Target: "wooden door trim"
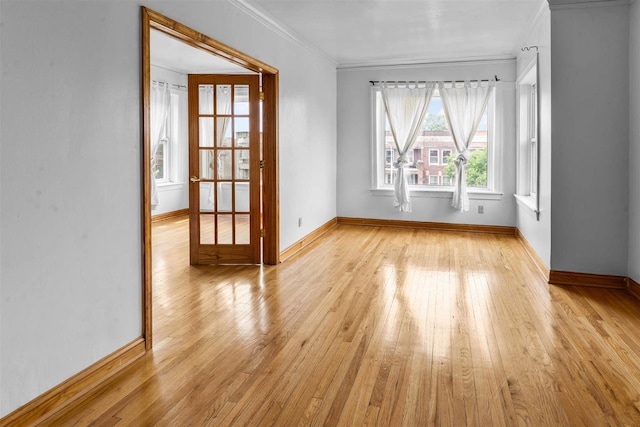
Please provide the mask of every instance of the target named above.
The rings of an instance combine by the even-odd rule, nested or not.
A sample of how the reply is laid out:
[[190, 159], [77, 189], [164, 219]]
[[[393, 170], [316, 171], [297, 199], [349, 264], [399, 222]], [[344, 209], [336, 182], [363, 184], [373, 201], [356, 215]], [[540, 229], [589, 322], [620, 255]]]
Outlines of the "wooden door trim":
[[150, 32], [152, 28], [172, 36], [189, 45], [226, 59], [249, 70], [262, 74], [262, 81], [265, 98], [263, 105], [263, 158], [265, 165], [263, 172], [263, 226], [264, 230], [263, 247], [263, 263], [268, 264], [276, 264], [280, 262], [279, 246], [280, 242], [279, 205], [278, 150], [278, 82], [279, 74], [277, 69], [259, 60], [222, 43], [146, 7], [141, 7], [142, 27], [142, 55], [142, 153], [142, 256], [142, 292], [142, 336], [145, 341], [145, 347], [148, 351], [152, 346], [152, 316], [151, 237], [150, 152], [150, 95], [151, 89], [150, 66]]

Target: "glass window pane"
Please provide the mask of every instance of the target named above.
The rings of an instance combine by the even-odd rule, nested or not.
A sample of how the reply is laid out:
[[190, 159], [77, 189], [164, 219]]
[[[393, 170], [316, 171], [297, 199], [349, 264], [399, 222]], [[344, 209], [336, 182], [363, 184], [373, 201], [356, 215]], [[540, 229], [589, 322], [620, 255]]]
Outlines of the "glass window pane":
[[200, 244], [215, 244], [215, 215], [208, 214], [210, 215], [200, 215]]
[[218, 189], [217, 200], [218, 201], [217, 210], [219, 212], [231, 212], [232, 203], [231, 182], [217, 182]]
[[249, 115], [249, 87], [246, 85], [234, 85], [234, 108], [233, 115]]
[[214, 208], [214, 203], [213, 205], [214, 197], [214, 183], [210, 182], [199, 182], [200, 198], [200, 212], [213, 212]]
[[250, 166], [249, 161], [249, 150], [235, 150], [236, 157], [235, 162], [235, 179], [240, 180], [248, 180], [250, 175], [249, 174], [249, 170]]
[[199, 114], [213, 114], [213, 85], [199, 85]]
[[216, 147], [231, 147], [231, 137], [232, 133], [231, 126], [231, 118], [217, 118], [216, 125]]
[[232, 170], [231, 166], [232, 162], [232, 154], [231, 150], [217, 150], [217, 160], [216, 164], [217, 170], [217, 179], [222, 180], [232, 180]]
[[249, 132], [245, 131], [240, 131], [242, 132], [236, 132], [236, 140], [235, 138], [236, 143], [236, 147], [248, 147], [249, 145]]
[[240, 147], [244, 146], [245, 147], [250, 145], [249, 136], [249, 118], [245, 117], [235, 118], [234, 119], [235, 145], [235, 146]]
[[218, 215], [218, 244], [232, 244], [233, 234], [233, 215]]
[[235, 186], [235, 212], [249, 212], [250, 205], [249, 188], [249, 182], [238, 182], [234, 184]]
[[236, 215], [236, 238], [235, 244], [250, 244], [250, 215]]
[[231, 115], [231, 85], [216, 85], [216, 115]]
[[213, 147], [213, 118], [209, 117], [199, 117], [199, 147]]
[[214, 170], [215, 166], [214, 161], [214, 150], [200, 150], [199, 173], [200, 179], [214, 179]]
[[162, 141], [158, 146], [155, 154], [152, 158], [152, 172], [156, 180], [162, 180], [166, 178], [165, 174], [164, 159], [164, 150], [166, 142]]

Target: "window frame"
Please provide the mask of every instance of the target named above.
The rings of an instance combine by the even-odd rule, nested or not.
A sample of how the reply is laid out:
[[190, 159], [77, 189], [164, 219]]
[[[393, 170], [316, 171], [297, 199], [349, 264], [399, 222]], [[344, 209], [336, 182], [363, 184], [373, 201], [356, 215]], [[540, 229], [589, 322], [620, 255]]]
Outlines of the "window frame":
[[[429, 160], [429, 165], [438, 166], [440, 165], [440, 150], [436, 148], [429, 148], [429, 156], [428, 154]], [[432, 162], [432, 152], [435, 152], [436, 154], [435, 158], [435, 162]]]
[[[449, 149], [442, 149], [441, 156], [442, 163], [440, 163], [444, 166], [448, 163], [448, 159], [453, 155], [453, 150]], [[446, 160], [445, 159], [445, 152], [449, 152], [449, 153]]]
[[[471, 199], [501, 200], [502, 196], [502, 164], [500, 160], [502, 151], [502, 135], [501, 128], [497, 126], [498, 117], [503, 117], [503, 110], [502, 91], [497, 83], [492, 95], [487, 104], [487, 184], [487, 188], [469, 187], [467, 191]], [[379, 85], [372, 85], [370, 90], [371, 124], [371, 166], [370, 191], [374, 194], [386, 196], [393, 192], [393, 184], [385, 184], [384, 156], [385, 130], [385, 112], [382, 104]], [[441, 185], [436, 186], [424, 185], [410, 185], [411, 194], [418, 197], [450, 197], [454, 190], [452, 185], [447, 186]]]
[[515, 196], [519, 203], [534, 212], [539, 220], [539, 198], [540, 136], [540, 93], [537, 54], [526, 66], [516, 81], [517, 96], [517, 180]]
[[538, 102], [537, 83], [532, 83], [529, 88], [529, 92], [528, 121], [527, 125], [528, 129], [528, 138], [530, 145], [529, 150], [530, 154], [529, 159], [530, 164], [529, 179], [529, 194], [534, 198], [538, 190], [537, 186], [538, 164], [538, 150], [537, 146], [538, 142]]
[[[173, 105], [170, 101], [169, 107], [169, 111], [165, 120], [165, 125], [163, 129], [163, 134], [155, 153], [162, 152], [162, 167], [163, 175], [155, 178], [157, 184], [171, 183], [171, 171], [172, 167], [171, 162], [171, 156], [172, 150], [171, 143], [173, 140], [172, 136], [173, 124], [172, 118], [173, 114]], [[157, 168], [157, 161], [153, 168]], [[152, 168], [152, 173], [156, 173]]]

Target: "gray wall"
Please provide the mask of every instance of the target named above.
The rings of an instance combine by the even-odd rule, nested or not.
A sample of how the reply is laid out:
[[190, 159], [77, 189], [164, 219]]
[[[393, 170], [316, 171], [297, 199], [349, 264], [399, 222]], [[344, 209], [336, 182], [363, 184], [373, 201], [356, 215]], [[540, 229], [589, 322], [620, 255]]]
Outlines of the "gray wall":
[[[515, 226], [515, 201], [513, 197], [515, 190], [515, 60], [413, 66], [339, 69], [338, 74], [338, 181], [338, 216], [419, 221], [430, 221], [456, 223]], [[371, 191], [371, 154], [373, 145], [372, 138], [371, 89], [370, 80], [455, 80], [492, 78], [495, 74], [501, 79], [497, 92], [504, 102], [502, 120], [497, 120], [502, 126], [497, 130], [502, 138], [502, 156], [499, 161], [503, 164], [501, 185], [504, 195], [497, 200], [480, 200], [471, 195], [470, 211], [461, 213], [451, 207], [451, 193], [426, 196], [412, 191], [412, 213], [402, 213], [394, 209], [392, 192], [382, 195]], [[484, 214], [477, 214], [477, 205], [484, 205]]]
[[630, 107], [629, 111], [630, 125], [629, 170], [630, 177], [629, 194], [629, 231], [628, 276], [640, 283], [640, 169], [638, 165], [640, 161], [640, 43], [640, 2], [636, 1], [631, 5], [630, 22], [630, 44], [629, 48], [630, 56], [630, 77], [629, 81], [630, 95]]
[[[140, 3], [136, 1], [1, 1], [0, 6], [1, 74], [0, 91], [0, 201], [2, 208], [0, 220], [0, 313], [0, 373], [1, 377], [0, 416], [5, 415], [141, 335], [141, 200]], [[281, 248], [285, 248], [336, 215], [336, 76], [334, 63], [265, 27], [228, 2], [161, 2], [148, 0], [145, 5], [280, 69], [280, 156]], [[304, 217], [303, 227], [297, 228], [297, 217]]]
[[552, 144], [551, 186], [553, 190], [551, 204], [553, 209], [551, 223], [551, 270], [627, 276], [629, 168], [627, 157], [629, 150], [629, 5], [581, 7], [551, 9]]

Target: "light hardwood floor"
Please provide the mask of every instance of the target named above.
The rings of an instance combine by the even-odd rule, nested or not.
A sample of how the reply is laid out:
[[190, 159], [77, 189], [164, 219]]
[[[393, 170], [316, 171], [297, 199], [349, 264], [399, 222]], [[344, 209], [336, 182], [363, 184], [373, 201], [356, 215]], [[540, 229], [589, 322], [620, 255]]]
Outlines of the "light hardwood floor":
[[187, 219], [178, 219], [154, 223], [153, 287], [155, 344], [152, 351], [117, 375], [84, 402], [46, 422], [51, 425], [216, 426], [376, 425], [387, 426], [497, 426], [640, 425], [640, 304], [624, 291], [548, 286], [514, 236], [338, 225], [306, 250], [279, 266], [233, 266], [199, 267], [188, 265]]

